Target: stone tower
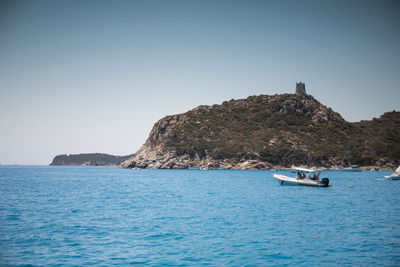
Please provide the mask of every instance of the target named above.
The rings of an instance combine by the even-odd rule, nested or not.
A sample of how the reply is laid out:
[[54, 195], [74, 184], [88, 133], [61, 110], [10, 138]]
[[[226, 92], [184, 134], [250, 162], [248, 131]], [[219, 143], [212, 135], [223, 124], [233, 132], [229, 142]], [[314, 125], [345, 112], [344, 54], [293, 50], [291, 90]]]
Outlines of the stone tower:
[[296, 95], [302, 96], [306, 96], [305, 85], [305, 83], [302, 83], [301, 81], [298, 83], [296, 83]]

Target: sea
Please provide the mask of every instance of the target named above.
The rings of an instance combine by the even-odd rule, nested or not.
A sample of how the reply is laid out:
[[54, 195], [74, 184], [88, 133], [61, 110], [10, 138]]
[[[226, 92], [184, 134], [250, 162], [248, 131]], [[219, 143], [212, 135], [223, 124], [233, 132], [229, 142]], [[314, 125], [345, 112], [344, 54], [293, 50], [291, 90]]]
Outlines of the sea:
[[[329, 178], [332, 186], [328, 188], [318, 188], [295, 186], [281, 186], [273, 177], [273, 171], [251, 170], [141, 170], [95, 167], [5, 166], [0, 166], [0, 266], [157, 266], [400, 266], [400, 182], [382, 178], [390, 171], [358, 172], [325, 171], [321, 176]], [[276, 171], [281, 174], [294, 175], [287, 171]]]

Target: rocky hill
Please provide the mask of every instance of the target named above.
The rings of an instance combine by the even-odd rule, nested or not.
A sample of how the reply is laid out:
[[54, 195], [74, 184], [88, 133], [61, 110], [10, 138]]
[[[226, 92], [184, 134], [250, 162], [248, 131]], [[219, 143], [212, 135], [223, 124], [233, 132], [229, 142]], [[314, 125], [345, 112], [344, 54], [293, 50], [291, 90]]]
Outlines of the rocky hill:
[[400, 162], [400, 112], [393, 111], [384, 113], [380, 118], [375, 118], [370, 121], [364, 121], [353, 123], [354, 127], [358, 130], [352, 135], [352, 155], [357, 161], [354, 162], [361, 165], [368, 165], [370, 162], [377, 166], [386, 166], [392, 168], [397, 167]]
[[50, 166], [107, 166], [118, 165], [132, 156], [133, 155], [123, 156], [116, 156], [107, 154], [99, 153], [90, 153], [86, 154], [73, 154], [67, 155], [65, 154], [61, 155], [57, 155], [53, 160]]
[[134, 156], [119, 165], [125, 168], [201, 168], [216, 169], [220, 168], [233, 169], [264, 169], [305, 164], [314, 166], [329, 167], [348, 164], [346, 152], [350, 152], [351, 164], [394, 167], [400, 161], [400, 112], [385, 113], [381, 118], [357, 123], [350, 123], [344, 120], [340, 114], [325, 106], [309, 95], [283, 94], [270, 96], [266, 95], [251, 96], [246, 99], [225, 101], [221, 105], [201, 106], [182, 114], [164, 117], [155, 124], [147, 140]]

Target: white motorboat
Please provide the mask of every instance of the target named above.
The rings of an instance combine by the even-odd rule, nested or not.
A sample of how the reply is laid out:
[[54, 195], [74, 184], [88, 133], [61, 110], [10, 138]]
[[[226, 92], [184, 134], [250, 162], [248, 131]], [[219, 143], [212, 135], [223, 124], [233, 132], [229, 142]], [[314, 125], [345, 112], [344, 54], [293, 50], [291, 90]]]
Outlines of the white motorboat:
[[302, 168], [301, 168], [296, 167], [291, 169], [297, 172], [297, 176], [294, 178], [279, 174], [274, 174], [273, 177], [282, 185], [298, 185], [307, 186], [322, 187], [326, 187], [331, 186], [331, 185], [328, 178], [323, 178], [321, 181], [320, 178], [321, 170]]
[[394, 172], [393, 174], [386, 176], [384, 177], [386, 178], [394, 180], [400, 180], [400, 165]]

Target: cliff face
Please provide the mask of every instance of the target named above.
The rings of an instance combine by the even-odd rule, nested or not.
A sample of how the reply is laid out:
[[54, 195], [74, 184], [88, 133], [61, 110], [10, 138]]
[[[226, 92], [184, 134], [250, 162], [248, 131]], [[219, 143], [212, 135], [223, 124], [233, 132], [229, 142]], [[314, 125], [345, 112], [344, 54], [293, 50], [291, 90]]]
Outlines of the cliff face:
[[300, 96], [292, 94], [270, 96], [265, 95], [257, 96], [251, 96], [246, 99], [226, 101], [220, 105], [206, 106], [200, 106], [185, 113], [166, 117], [158, 121], [154, 126], [147, 140], [134, 156], [123, 162], [120, 166], [126, 168], [172, 168], [176, 169], [189, 168], [263, 169], [275, 167], [288, 167], [293, 164], [297, 165], [304, 164], [329, 167], [347, 164], [346, 148], [351, 147], [351, 164], [375, 165], [384, 164], [392, 166], [400, 159], [398, 153], [386, 154], [382, 152], [373, 154], [371, 151], [389, 142], [391, 147], [399, 151], [400, 147], [396, 143], [400, 134], [398, 124], [400, 115], [396, 111], [390, 119], [386, 119], [385, 128], [390, 128], [391, 136], [397, 136], [388, 141], [385, 137], [379, 139], [373, 138], [373, 131], [364, 130], [378, 123], [381, 119], [363, 123], [348, 123], [337, 113], [322, 104], [311, 96]]
[[57, 155], [49, 166], [107, 166], [118, 165], [132, 156], [133, 155], [123, 156], [116, 156], [107, 154], [97, 153], [90, 153], [86, 154]]

